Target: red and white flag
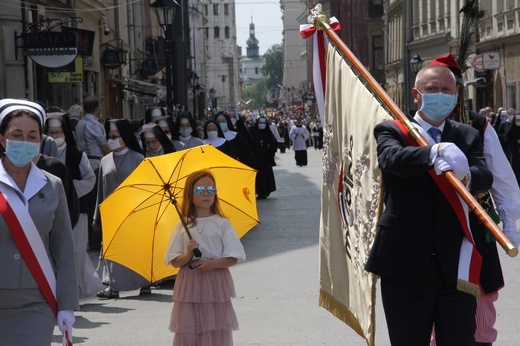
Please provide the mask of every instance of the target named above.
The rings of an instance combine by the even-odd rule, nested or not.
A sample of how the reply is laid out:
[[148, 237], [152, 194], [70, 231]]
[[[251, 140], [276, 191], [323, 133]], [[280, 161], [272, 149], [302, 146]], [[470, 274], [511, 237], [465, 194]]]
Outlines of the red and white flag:
[[[313, 24], [304, 24], [300, 26], [300, 35], [305, 39], [312, 37], [313, 39], [313, 72], [314, 90], [319, 113], [320, 115], [321, 122], [324, 123], [325, 111], [325, 97], [326, 75], [326, 57], [328, 41], [325, 31], [317, 30]], [[340, 30], [340, 25], [338, 21], [335, 17], [330, 17], [330, 26], [335, 31]]]

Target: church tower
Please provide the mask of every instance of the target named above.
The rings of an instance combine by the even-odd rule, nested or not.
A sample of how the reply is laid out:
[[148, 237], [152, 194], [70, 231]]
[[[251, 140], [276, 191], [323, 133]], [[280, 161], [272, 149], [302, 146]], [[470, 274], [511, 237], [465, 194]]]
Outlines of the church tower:
[[249, 31], [250, 35], [248, 40], [246, 41], [247, 47], [247, 57], [251, 58], [255, 58], [259, 57], [259, 45], [258, 47], [259, 41], [256, 39], [255, 34], [255, 26], [251, 17], [251, 22], [249, 26]]

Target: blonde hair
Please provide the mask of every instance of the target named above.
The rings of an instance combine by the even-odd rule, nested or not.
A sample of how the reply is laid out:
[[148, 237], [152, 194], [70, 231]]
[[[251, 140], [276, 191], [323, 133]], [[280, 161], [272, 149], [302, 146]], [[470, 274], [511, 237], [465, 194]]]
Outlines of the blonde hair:
[[[212, 173], [208, 170], [200, 170], [192, 173], [186, 178], [186, 182], [184, 187], [182, 204], [181, 207], [182, 214], [185, 218], [186, 222], [189, 227], [195, 227], [196, 225], [197, 212], [193, 203], [193, 197], [195, 185], [200, 179], [207, 177], [211, 179], [216, 187], [216, 182], [214, 177]], [[214, 202], [210, 208], [211, 212], [225, 218], [225, 216], [220, 208], [219, 201], [216, 194], [215, 196]]]

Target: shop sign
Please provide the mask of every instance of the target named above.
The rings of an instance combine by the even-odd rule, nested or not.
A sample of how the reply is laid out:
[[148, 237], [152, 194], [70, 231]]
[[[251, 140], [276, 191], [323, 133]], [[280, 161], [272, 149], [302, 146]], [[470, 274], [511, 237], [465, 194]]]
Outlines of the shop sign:
[[69, 32], [77, 34], [77, 45], [78, 55], [85, 56], [92, 56], [93, 49], [95, 36], [95, 31], [86, 30], [74, 28], [66, 27], [62, 27], [62, 32]]
[[40, 32], [36, 33], [22, 33], [23, 43], [23, 51], [24, 55], [30, 56], [33, 61], [42, 66], [53, 68], [64, 66], [74, 61], [77, 55], [77, 33], [73, 32]]
[[485, 53], [482, 53], [483, 61], [483, 66], [485, 70], [490, 70], [499, 69], [500, 67], [500, 54], [497, 52], [489, 52]]
[[154, 97], [150, 96], [141, 96], [143, 97], [139, 97], [139, 104], [144, 105], [151, 105], [155, 104], [155, 101]]
[[83, 82], [83, 59], [79, 57], [71, 63], [65, 66], [58, 68], [50, 68], [46, 71], [48, 71], [48, 83], [72, 83]]

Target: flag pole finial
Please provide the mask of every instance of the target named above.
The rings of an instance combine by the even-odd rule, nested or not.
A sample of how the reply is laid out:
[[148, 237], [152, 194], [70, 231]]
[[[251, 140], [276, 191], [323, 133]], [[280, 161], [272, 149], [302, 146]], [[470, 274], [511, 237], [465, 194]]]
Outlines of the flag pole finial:
[[320, 30], [324, 31], [330, 28], [330, 20], [328, 16], [323, 13], [322, 3], [317, 3], [314, 8], [311, 9], [310, 12], [309, 16], [307, 18], [307, 22], [310, 24], [314, 24], [317, 29]]

